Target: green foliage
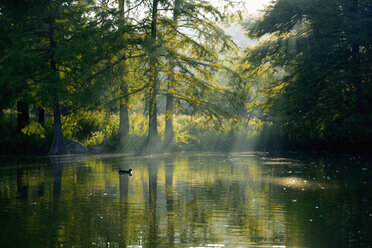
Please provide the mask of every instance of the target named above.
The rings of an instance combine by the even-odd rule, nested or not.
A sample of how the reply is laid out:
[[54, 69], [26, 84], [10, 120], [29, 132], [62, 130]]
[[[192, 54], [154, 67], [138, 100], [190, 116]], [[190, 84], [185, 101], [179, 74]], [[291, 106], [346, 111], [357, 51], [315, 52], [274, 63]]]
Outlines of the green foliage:
[[368, 1], [346, 0], [305, 0], [301, 1], [277, 0], [270, 5], [262, 17], [247, 27], [250, 38], [263, 38], [257, 46], [248, 48], [243, 59], [232, 39], [221, 28], [221, 24], [235, 17], [228, 11], [224, 13], [207, 1], [118, 1], [75, 1], [71, 0], [41, 1], [1, 1], [0, 30], [0, 132], [3, 151], [28, 145], [33, 152], [33, 142], [40, 141], [42, 152], [53, 137], [53, 123], [50, 118], [44, 123], [31, 112], [31, 122], [18, 134], [16, 103], [23, 102], [32, 109], [41, 108], [50, 112], [57, 102], [62, 108], [62, 128], [65, 138], [77, 140], [88, 146], [107, 146], [110, 150], [139, 152], [153, 132], [160, 147], [174, 146], [178, 149], [200, 149], [235, 150], [254, 149], [256, 143], [261, 149], [312, 147], [363, 145], [371, 143], [372, 127], [371, 48], [371, 8]]
[[22, 133], [29, 136], [34, 135], [36, 135], [40, 137], [41, 138], [45, 138], [45, 129], [40, 123], [36, 122], [31, 122], [31, 123], [26, 126], [26, 127], [21, 130]]
[[[215, 150], [222, 151], [241, 151], [254, 150], [256, 146], [256, 141], [259, 134], [261, 133], [263, 124], [259, 119], [254, 118], [244, 125], [233, 120], [225, 119], [215, 119], [202, 117], [196, 118], [192, 118], [187, 116], [176, 117], [177, 126], [175, 135], [177, 142], [176, 144], [182, 149], [191, 150], [198, 150], [211, 151]], [[245, 126], [249, 126], [249, 128], [244, 128]]]
[[252, 64], [256, 69], [268, 65], [274, 69], [281, 68], [285, 69], [285, 75], [279, 84], [272, 84], [271, 90], [281, 85], [280, 91], [268, 96], [267, 118], [273, 123], [272, 128], [283, 140], [287, 140], [293, 148], [320, 149], [328, 148], [335, 149], [350, 149], [350, 145], [361, 148], [372, 141], [370, 116], [372, 115], [371, 109], [365, 107], [371, 104], [371, 77], [372, 59], [371, 54], [372, 32], [366, 25], [371, 25], [371, 7], [366, 1], [339, 1], [329, 0], [325, 1], [311, 0], [302, 1], [278, 0], [270, 5], [263, 17], [254, 24], [249, 31], [250, 37], [259, 38], [265, 36], [269, 37], [258, 46], [247, 51], [246, 62]]
[[12, 113], [11, 111], [0, 112], [0, 154], [12, 155], [13, 154], [43, 154], [47, 153], [50, 143], [52, 137], [48, 134], [48, 130], [40, 127], [37, 123], [33, 122], [23, 129], [23, 133], [18, 133], [16, 125], [16, 113]]
[[80, 141], [81, 142], [89, 147], [91, 146], [100, 145], [105, 139], [109, 139], [114, 136], [118, 131], [119, 123], [118, 114], [111, 114], [103, 110], [97, 111], [88, 111], [80, 110], [68, 115], [62, 117], [63, 131], [66, 138]]

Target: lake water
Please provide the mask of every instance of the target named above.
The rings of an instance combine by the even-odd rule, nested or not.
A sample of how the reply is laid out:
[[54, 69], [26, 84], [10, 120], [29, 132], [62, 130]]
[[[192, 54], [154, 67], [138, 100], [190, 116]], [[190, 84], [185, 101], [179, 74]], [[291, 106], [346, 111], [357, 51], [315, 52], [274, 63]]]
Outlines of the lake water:
[[[371, 170], [369, 162], [357, 157], [321, 155], [313, 156], [297, 154], [285, 155], [271, 155], [267, 153], [178, 153], [169, 155], [137, 156], [119, 154], [88, 156], [34, 157], [2, 158], [0, 162], [0, 247], [7, 247], [293, 247], [372, 247], [372, 238]], [[133, 168], [133, 175], [119, 175], [118, 170]]]

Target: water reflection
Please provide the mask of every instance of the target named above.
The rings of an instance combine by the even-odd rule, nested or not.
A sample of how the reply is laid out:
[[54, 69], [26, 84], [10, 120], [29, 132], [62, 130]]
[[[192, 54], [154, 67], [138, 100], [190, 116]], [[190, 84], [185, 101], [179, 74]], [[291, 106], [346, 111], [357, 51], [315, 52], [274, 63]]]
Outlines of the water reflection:
[[27, 199], [28, 187], [28, 185], [24, 185], [23, 180], [22, 181], [23, 176], [24, 168], [19, 167], [16, 171], [17, 175], [17, 194], [20, 199]]
[[53, 199], [55, 203], [58, 203], [61, 191], [61, 186], [63, 169], [65, 164], [62, 157], [53, 156], [55, 157], [50, 157], [50, 159], [53, 169]]
[[147, 244], [151, 246], [152, 247], [157, 246], [159, 242], [158, 232], [158, 228], [157, 205], [157, 190], [158, 172], [159, 162], [160, 162], [156, 157], [155, 159], [151, 159], [147, 160], [147, 164], [149, 177], [148, 206], [149, 204], [148, 211], [149, 217], [148, 215], [149, 223], [149, 232], [147, 240]]
[[[89, 157], [69, 156], [54, 156], [37, 163], [19, 163], [15, 166], [0, 167], [0, 225], [8, 227], [0, 235], [1, 245], [15, 247], [184, 247], [257, 247], [261, 246], [318, 247], [367, 247], [372, 244], [368, 232], [371, 227], [372, 212], [370, 198], [371, 192], [369, 163], [361, 159], [354, 160], [339, 158], [305, 156], [289, 157], [270, 156], [262, 153], [244, 153], [232, 154], [213, 153], [209, 154], [180, 154], [149, 156], [110, 155]], [[133, 167], [133, 176], [117, 173], [120, 169], [125, 170]]]
[[173, 184], [174, 159], [174, 156], [170, 156], [165, 159], [165, 164], [164, 168], [165, 172], [165, 189], [166, 199], [167, 221], [167, 243], [169, 247], [174, 247], [175, 229], [175, 215], [174, 211], [173, 192], [174, 191]]

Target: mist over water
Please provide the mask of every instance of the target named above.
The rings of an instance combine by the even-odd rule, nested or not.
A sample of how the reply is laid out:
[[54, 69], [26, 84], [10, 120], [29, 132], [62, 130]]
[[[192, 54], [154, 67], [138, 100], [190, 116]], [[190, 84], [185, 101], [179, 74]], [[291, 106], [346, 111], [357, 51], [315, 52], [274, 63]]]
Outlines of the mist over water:
[[[368, 231], [372, 226], [372, 209], [369, 198], [371, 194], [369, 162], [357, 157], [306, 156], [301, 154], [276, 156], [265, 153], [176, 153], [159, 155], [135, 156], [119, 154], [111, 154], [91, 156], [57, 156], [34, 159], [2, 160], [0, 170], [0, 225], [4, 227], [0, 235], [0, 244], [5, 247], [290, 247], [367, 247], [372, 244]], [[127, 170], [133, 168], [133, 175], [119, 174], [118, 170]]]

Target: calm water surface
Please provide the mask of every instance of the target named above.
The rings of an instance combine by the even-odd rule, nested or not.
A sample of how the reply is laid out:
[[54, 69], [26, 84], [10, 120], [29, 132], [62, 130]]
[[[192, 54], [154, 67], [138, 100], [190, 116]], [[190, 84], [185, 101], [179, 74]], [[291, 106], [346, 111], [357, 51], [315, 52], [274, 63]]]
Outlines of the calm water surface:
[[[180, 153], [176, 154], [149, 156], [135, 156], [119, 154], [94, 156], [72, 156], [33, 158], [1, 158], [0, 163], [0, 247], [6, 247], [372, 247], [371, 169], [368, 162], [357, 157], [344, 157], [292, 155], [276, 156], [265, 153], [198, 153]], [[133, 168], [133, 175], [119, 175], [118, 170]]]

